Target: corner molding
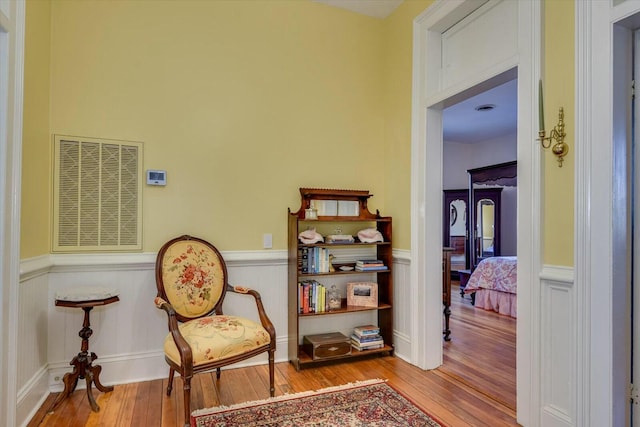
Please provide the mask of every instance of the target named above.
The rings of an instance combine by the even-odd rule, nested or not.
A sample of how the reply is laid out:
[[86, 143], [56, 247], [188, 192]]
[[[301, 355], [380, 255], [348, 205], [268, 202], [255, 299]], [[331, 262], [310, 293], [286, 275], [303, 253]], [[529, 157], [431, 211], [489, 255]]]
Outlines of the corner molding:
[[20, 283], [46, 274], [50, 271], [51, 267], [51, 261], [49, 255], [43, 255], [35, 257], [24, 259], [20, 261], [20, 267], [19, 271], [20, 279]]
[[542, 281], [553, 282], [557, 284], [563, 284], [571, 287], [574, 283], [574, 268], [567, 266], [544, 265], [541, 271], [539, 276]]
[[406, 265], [410, 265], [411, 263], [411, 252], [410, 250], [402, 249], [393, 249], [392, 252], [392, 256], [395, 263], [403, 264]]

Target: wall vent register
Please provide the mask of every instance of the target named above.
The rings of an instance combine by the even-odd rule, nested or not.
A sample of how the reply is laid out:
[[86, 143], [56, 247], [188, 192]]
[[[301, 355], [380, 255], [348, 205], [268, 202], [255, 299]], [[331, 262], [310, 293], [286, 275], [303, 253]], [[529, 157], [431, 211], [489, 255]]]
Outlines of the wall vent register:
[[111, 251], [138, 251], [142, 249], [141, 219], [142, 215], [142, 143], [79, 137], [54, 135], [54, 175], [53, 252]]

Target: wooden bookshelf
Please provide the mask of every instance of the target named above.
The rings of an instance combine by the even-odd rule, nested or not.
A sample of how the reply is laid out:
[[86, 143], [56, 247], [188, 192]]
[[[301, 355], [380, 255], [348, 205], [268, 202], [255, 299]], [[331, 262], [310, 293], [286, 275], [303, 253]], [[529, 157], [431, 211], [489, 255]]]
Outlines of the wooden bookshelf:
[[[288, 210], [288, 323], [289, 333], [288, 354], [290, 362], [298, 369], [375, 355], [393, 355], [393, 286], [392, 261], [392, 217], [382, 217], [379, 212], [371, 213], [367, 207], [367, 201], [372, 195], [367, 191], [317, 189], [301, 188], [301, 207], [296, 211]], [[341, 332], [349, 338], [353, 328], [362, 324], [359, 315], [372, 317], [366, 313], [372, 313], [384, 343], [383, 348], [360, 351], [352, 347], [351, 354], [327, 359], [315, 359], [305, 351], [302, 345], [304, 336], [313, 333]], [[341, 307], [325, 311], [302, 313], [299, 286], [304, 280], [328, 281], [340, 289], [342, 300]], [[346, 298], [346, 283], [363, 281], [377, 283], [378, 302], [376, 306], [348, 306]], [[303, 271], [303, 249], [308, 249], [323, 248], [336, 255], [335, 271]], [[339, 266], [354, 265], [358, 258], [374, 258], [382, 261], [386, 269], [375, 271], [340, 271]], [[375, 227], [383, 237], [383, 242], [361, 242], [356, 238], [358, 230]], [[312, 227], [325, 238], [325, 242], [306, 244], [299, 241], [299, 233]], [[326, 243], [326, 235], [337, 234], [354, 236], [354, 242]], [[319, 206], [318, 212], [313, 214], [310, 219], [308, 210]], [[345, 207], [344, 211], [334, 209], [336, 205]], [[325, 201], [330, 207], [323, 211]], [[342, 331], [332, 325], [338, 324]]]

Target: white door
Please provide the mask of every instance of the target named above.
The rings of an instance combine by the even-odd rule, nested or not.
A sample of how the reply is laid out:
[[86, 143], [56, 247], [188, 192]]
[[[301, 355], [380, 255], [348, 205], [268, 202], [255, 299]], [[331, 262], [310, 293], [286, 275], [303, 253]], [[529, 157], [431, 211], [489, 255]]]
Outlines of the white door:
[[[632, 346], [631, 377], [636, 389], [640, 383], [640, 326], [638, 322], [640, 318], [640, 287], [636, 285], [640, 283], [640, 233], [637, 228], [640, 224], [640, 129], [636, 128], [640, 120], [640, 98], [636, 95], [633, 100], [633, 122], [631, 128], [633, 143], [633, 167], [632, 171], [633, 177], [633, 190], [631, 194], [633, 210], [633, 221], [631, 237], [633, 244], [633, 259], [631, 267], [632, 272], [631, 289], [632, 299], [631, 322]], [[636, 82], [640, 82], [640, 31], [635, 31], [633, 35], [633, 78]], [[632, 426], [640, 427], [640, 399], [637, 392], [632, 392], [631, 412]]]
[[25, 1], [21, 0], [0, 0], [0, 426], [15, 426], [16, 420], [17, 387], [16, 383], [17, 349], [17, 319], [19, 268], [19, 238], [22, 117]]
[[[637, 126], [640, 121], [640, 98], [636, 94], [633, 99], [631, 131], [632, 141], [629, 153], [632, 158], [631, 165], [632, 182], [627, 191], [630, 196], [633, 215], [631, 226], [633, 233], [629, 233], [632, 237], [631, 249], [632, 259], [630, 276], [631, 280], [629, 292], [632, 296], [630, 309], [631, 317], [631, 366], [629, 366], [631, 381], [635, 386], [631, 393], [631, 424], [635, 427], [640, 427], [640, 395], [637, 390], [640, 383], [640, 285], [640, 236], [640, 130]], [[633, 34], [633, 80], [640, 81], [640, 30], [635, 30]]]

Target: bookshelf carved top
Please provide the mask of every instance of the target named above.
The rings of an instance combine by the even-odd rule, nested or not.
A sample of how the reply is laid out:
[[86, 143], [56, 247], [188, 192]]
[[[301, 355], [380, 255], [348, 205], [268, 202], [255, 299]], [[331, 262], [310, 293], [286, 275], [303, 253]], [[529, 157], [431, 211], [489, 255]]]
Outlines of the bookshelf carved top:
[[298, 211], [292, 214], [301, 219], [309, 219], [309, 210], [313, 210], [313, 219], [324, 220], [373, 220], [382, 218], [377, 210], [375, 214], [369, 212], [367, 205], [368, 199], [373, 196], [369, 191], [363, 190], [327, 189], [300, 188], [301, 200], [301, 205]]

